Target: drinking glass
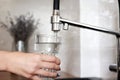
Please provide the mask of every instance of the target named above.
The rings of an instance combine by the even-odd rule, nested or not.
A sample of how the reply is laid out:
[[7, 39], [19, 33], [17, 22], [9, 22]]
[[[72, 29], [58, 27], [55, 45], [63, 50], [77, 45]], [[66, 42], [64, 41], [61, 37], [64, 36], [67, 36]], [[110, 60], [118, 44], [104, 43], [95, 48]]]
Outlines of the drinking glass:
[[[57, 53], [58, 55], [60, 44], [61, 44], [60, 40], [61, 38], [57, 36], [53, 35], [40, 34], [36, 34], [35, 37], [34, 51], [41, 54], [53, 55], [54, 57]], [[45, 78], [41, 77], [42, 79], [43, 80], [53, 80], [55, 79], [49, 78]], [[52, 72], [53, 71], [55, 70], [48, 70]], [[49, 69], [44, 69], [47, 70]]]

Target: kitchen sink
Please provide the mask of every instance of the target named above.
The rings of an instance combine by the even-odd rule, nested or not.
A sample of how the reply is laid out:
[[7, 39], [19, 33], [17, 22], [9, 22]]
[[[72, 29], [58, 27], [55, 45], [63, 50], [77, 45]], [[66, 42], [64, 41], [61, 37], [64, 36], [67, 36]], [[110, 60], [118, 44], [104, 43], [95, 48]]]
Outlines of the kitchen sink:
[[103, 79], [97, 78], [62, 78], [64, 79], [60, 78], [62, 79], [54, 79], [57, 80], [101, 80]]

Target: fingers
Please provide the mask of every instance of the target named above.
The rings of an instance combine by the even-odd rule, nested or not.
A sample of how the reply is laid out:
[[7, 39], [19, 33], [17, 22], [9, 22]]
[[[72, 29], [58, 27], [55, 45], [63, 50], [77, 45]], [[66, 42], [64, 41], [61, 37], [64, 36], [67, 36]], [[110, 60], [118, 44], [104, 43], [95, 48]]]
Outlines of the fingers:
[[40, 68], [51, 69], [58, 71], [60, 70], [60, 66], [54, 63], [44, 62], [42, 62], [39, 64]]
[[[56, 78], [57, 76], [57, 72], [55, 72], [60, 70], [60, 61], [57, 57], [43, 54], [35, 54], [34, 58], [32, 58], [33, 62], [32, 64], [28, 65], [29, 66], [33, 65], [34, 66], [30, 68], [32, 68], [30, 72], [30, 69], [28, 72], [28, 69], [25, 71], [32, 75], [33, 76], [29, 79], [36, 80], [41, 80], [40, 77], [41, 76], [46, 77]], [[33, 54], [32, 54], [29, 56], [33, 57]], [[29, 60], [27, 61], [32, 61], [30, 60]], [[35, 76], [36, 74], [37, 76]], [[38, 76], [39, 74], [40, 76]]]
[[59, 65], [60, 63], [60, 59], [56, 58], [58, 57], [47, 55], [41, 55], [41, 59], [44, 61], [49, 62], [53, 62]]
[[47, 77], [56, 78], [57, 77], [57, 73], [55, 71], [51, 72], [48, 70], [42, 69], [40, 69], [36, 71], [35, 74], [40, 75], [42, 77]]
[[32, 76], [31, 79], [34, 80], [43, 80], [39, 78], [41, 77], [34, 75], [36, 76]]

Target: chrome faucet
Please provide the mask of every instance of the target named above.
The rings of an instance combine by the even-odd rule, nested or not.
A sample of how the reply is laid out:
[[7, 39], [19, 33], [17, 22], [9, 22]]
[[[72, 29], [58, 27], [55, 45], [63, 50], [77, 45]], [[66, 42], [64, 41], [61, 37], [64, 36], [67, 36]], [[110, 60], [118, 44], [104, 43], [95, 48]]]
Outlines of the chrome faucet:
[[[54, 4], [53, 9], [53, 14], [51, 18], [52, 30], [53, 31], [56, 33], [60, 31], [61, 30], [61, 26], [59, 25], [63, 24], [63, 30], [68, 30], [69, 29], [69, 25], [73, 25], [72, 26], [81, 28], [88, 29], [101, 32], [109, 34], [116, 36], [117, 42], [118, 43], [117, 48], [118, 52], [117, 50], [118, 53], [117, 58], [117, 62], [116, 66], [114, 65], [115, 66], [110, 66], [110, 70], [113, 70], [117, 72], [117, 80], [120, 80], [120, 41], [119, 40], [120, 36], [120, 32], [113, 31], [111, 30], [96, 26], [82, 23], [75, 22], [65, 19], [60, 16], [60, 9], [59, 11], [60, 4], [60, 0], [54, 0], [53, 6]], [[118, 4], [120, 1], [118, 0]], [[113, 68], [115, 69], [111, 69], [111, 67]], [[120, 9], [120, 7], [118, 8]], [[120, 10], [119, 11], [120, 14]]]

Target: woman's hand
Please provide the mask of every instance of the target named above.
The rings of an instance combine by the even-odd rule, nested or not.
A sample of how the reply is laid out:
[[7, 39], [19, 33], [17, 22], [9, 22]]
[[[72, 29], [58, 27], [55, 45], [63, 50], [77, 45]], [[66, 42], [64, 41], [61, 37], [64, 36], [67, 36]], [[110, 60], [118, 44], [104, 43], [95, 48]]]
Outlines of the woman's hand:
[[13, 53], [6, 54], [5, 60], [4, 58], [6, 65], [5, 63], [6, 67], [5, 70], [19, 75], [23, 76], [27, 78], [29, 78], [33, 80], [41, 80], [39, 76], [37, 75], [48, 77], [56, 78], [57, 76], [57, 72], [51, 72], [44, 69], [51, 69], [57, 71], [61, 70], [60, 69], [60, 61], [57, 57], [53, 56], [43, 55], [44, 54], [29, 53], [15, 52], [11, 52]]

